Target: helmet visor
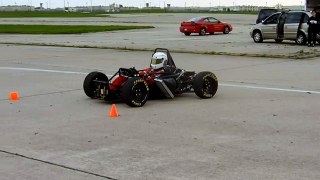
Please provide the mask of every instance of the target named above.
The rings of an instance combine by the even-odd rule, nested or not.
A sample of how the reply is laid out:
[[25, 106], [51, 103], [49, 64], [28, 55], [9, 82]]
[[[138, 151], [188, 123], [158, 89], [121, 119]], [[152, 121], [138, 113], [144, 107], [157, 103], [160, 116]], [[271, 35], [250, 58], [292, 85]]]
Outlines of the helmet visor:
[[155, 64], [153, 65], [159, 64], [163, 62], [163, 58], [159, 59], [153, 58], [151, 58], [151, 64]]

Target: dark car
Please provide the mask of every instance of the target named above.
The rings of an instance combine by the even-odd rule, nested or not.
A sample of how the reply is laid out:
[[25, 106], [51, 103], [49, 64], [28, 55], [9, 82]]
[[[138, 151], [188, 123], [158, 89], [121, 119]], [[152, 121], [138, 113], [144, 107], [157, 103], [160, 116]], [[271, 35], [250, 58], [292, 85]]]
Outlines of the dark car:
[[184, 35], [188, 36], [192, 33], [199, 33], [199, 35], [203, 36], [208, 33], [211, 34], [213, 34], [217, 32], [221, 32], [225, 34], [227, 34], [232, 31], [232, 27], [230, 24], [222, 22], [219, 20], [213, 17], [196, 17], [186, 21], [182, 22], [180, 28], [180, 32], [186, 34]]
[[256, 23], [257, 24], [261, 22], [271, 15], [277, 12], [281, 12], [280, 11], [279, 9], [273, 9], [269, 8], [267, 9], [262, 9], [260, 10], [257, 18]]

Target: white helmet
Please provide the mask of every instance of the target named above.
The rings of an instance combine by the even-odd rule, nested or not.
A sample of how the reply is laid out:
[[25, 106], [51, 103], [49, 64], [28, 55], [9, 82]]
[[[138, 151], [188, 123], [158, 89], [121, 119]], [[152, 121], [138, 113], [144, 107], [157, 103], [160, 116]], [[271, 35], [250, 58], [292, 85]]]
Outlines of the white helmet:
[[151, 59], [151, 62], [150, 67], [153, 69], [159, 69], [164, 67], [167, 63], [168, 59], [166, 54], [162, 52], [158, 52], [154, 53]]

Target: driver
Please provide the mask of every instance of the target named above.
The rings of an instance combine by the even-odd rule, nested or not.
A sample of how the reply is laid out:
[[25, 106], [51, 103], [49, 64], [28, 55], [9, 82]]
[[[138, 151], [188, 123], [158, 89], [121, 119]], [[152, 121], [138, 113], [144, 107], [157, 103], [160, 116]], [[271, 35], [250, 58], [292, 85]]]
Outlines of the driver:
[[162, 52], [158, 52], [154, 53], [154, 54], [151, 59], [150, 67], [154, 70], [164, 70], [164, 68], [167, 64], [168, 60], [168, 58], [166, 54]]
[[165, 69], [166, 65], [167, 67], [168, 58], [166, 54], [162, 52], [157, 52], [155, 53], [154, 53], [151, 59], [150, 66], [150, 68], [148, 68], [143, 71], [139, 72], [139, 74], [146, 77], [146, 75], [148, 79], [154, 78], [156, 74], [157, 75], [160, 75], [164, 73]]

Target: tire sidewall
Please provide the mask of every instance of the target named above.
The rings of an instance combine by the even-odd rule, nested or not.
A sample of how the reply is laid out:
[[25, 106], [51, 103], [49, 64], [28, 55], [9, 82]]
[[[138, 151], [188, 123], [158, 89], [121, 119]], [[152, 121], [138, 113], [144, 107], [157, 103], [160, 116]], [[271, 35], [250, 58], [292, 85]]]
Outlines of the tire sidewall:
[[[260, 31], [255, 31], [254, 30], [253, 37], [254, 42], [259, 43], [263, 42], [262, 41], [262, 35]], [[259, 39], [256, 39], [256, 37], [258, 34]]]
[[201, 36], [205, 36], [206, 34], [206, 28], [202, 27], [200, 30], [199, 36], [200, 35]]
[[225, 34], [229, 34], [230, 30], [229, 31], [229, 27], [225, 27], [224, 30], [223, 34], [224, 33]]
[[[149, 89], [148, 85], [144, 79], [138, 77], [134, 77], [128, 79], [123, 87], [122, 86], [121, 92], [121, 96], [125, 103], [133, 107], [140, 107], [144, 105], [148, 99], [149, 93]], [[144, 88], [145, 88], [146, 93], [144, 99], [140, 102], [139, 102], [134, 99], [133, 98], [134, 93], [133, 90], [136, 86], [140, 86], [140, 85]]]
[[307, 44], [306, 43], [306, 36], [301, 33], [297, 35], [296, 44], [301, 45]]
[[[199, 72], [195, 77], [193, 81], [193, 88], [196, 95], [201, 98], [208, 99], [206, 98], [211, 98], [216, 94], [218, 87], [218, 80], [214, 73], [210, 72]], [[211, 83], [212, 89], [212, 94], [206, 94], [208, 93], [204, 91], [204, 85], [205, 81], [208, 77], [209, 78], [212, 80], [212, 85]]]
[[105, 81], [108, 81], [108, 77], [103, 73], [95, 71], [96, 72], [92, 72], [87, 75], [83, 83], [83, 88], [86, 95], [91, 98], [94, 98], [94, 92], [95, 90], [94, 83], [93, 81], [97, 79]]

